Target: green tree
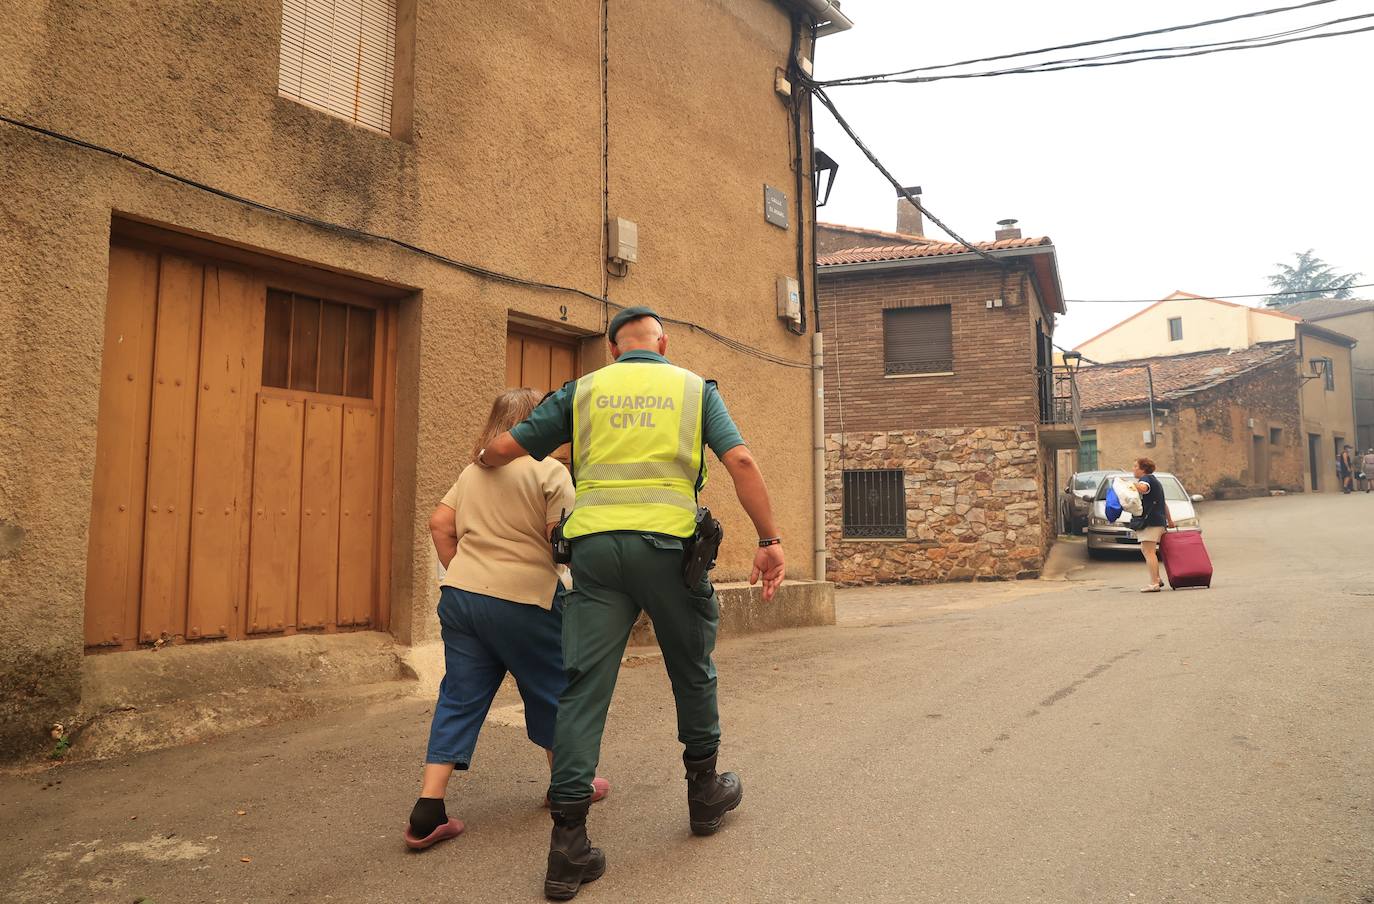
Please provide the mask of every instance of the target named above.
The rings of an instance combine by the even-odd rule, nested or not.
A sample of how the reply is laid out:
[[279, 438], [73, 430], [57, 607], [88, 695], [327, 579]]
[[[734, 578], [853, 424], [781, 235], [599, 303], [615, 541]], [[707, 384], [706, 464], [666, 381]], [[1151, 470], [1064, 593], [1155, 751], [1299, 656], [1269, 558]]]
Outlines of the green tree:
[[1266, 298], [1266, 304], [1271, 307], [1281, 308], [1298, 302], [1317, 297], [1343, 299], [1351, 297], [1351, 288], [1363, 274], [1357, 273], [1339, 275], [1334, 272], [1334, 267], [1315, 256], [1312, 248], [1304, 252], [1295, 254], [1297, 266], [1277, 263], [1278, 271], [1268, 277], [1270, 285], [1278, 291]]

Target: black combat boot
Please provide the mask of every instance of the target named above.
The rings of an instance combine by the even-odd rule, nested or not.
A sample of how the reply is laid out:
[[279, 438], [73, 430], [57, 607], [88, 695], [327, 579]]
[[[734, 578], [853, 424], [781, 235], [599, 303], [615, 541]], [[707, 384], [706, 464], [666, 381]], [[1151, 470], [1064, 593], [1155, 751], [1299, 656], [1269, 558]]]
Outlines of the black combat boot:
[[739, 806], [743, 795], [742, 784], [736, 774], [729, 772], [722, 774], [716, 772], [717, 755], [713, 754], [703, 759], [691, 760], [684, 754], [688, 790], [690, 826], [693, 833], [700, 836], [712, 835], [719, 829], [724, 815]]
[[547, 899], [554, 900], [570, 900], [577, 894], [581, 885], [599, 878], [605, 873], [606, 863], [602, 850], [592, 847], [587, 836], [585, 821], [592, 801], [590, 796], [574, 803], [552, 803], [550, 809], [554, 825], [552, 830], [544, 892]]

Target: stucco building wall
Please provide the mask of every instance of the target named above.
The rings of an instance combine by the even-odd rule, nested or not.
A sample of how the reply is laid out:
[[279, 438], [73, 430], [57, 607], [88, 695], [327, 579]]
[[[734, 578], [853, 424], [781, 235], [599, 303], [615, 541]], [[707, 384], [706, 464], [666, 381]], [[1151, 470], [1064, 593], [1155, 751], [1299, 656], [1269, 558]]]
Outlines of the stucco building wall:
[[[1088, 360], [1105, 363], [1124, 361], [1148, 357], [1175, 355], [1214, 349], [1243, 348], [1262, 342], [1292, 339], [1298, 318], [1277, 312], [1187, 295], [1165, 299], [1076, 347]], [[1182, 320], [1182, 339], [1170, 339], [1169, 322], [1174, 317]]]
[[[792, 28], [785, 8], [765, 0], [727, 4], [690, 0], [665, 17], [653, 3], [609, 3], [608, 212], [639, 223], [639, 260], [626, 279], [604, 276], [600, 2], [418, 3], [414, 48], [413, 126], [405, 139], [372, 132], [277, 96], [279, 3], [194, 5], [164, 0], [136, 6], [87, 2], [20, 4], [0, 23], [0, 93], [13, 117], [132, 155], [186, 177], [270, 205], [393, 237], [484, 267], [601, 295], [604, 278], [616, 305], [647, 304], [803, 366], [788, 368], [737, 353], [690, 329], [669, 325], [671, 358], [714, 379], [771, 482], [775, 510], [789, 543], [791, 577], [810, 577], [811, 481], [809, 339], [788, 334], [774, 314], [776, 278], [797, 273], [797, 241], [808, 199], [796, 197], [788, 108], [773, 92], [773, 70], [786, 64]], [[26, 745], [80, 697], [84, 582], [112, 216], [123, 216], [403, 289], [397, 357], [391, 631], [406, 643], [435, 636], [432, 548], [423, 522], [466, 461], [466, 447], [504, 381], [505, 331], [512, 313], [586, 337], [589, 367], [606, 358], [598, 340], [609, 312], [591, 298], [492, 282], [396, 246], [291, 221], [162, 177], [96, 152], [0, 124], [0, 462], [0, 692], [0, 749]], [[720, 471], [703, 499], [726, 523], [719, 578], [744, 577], [752, 557], [751, 530]], [[790, 229], [764, 223], [762, 197], [765, 182], [789, 194]]]
[[1351, 351], [1352, 359], [1351, 366], [1358, 446], [1362, 451], [1374, 447], [1374, 311], [1367, 310], [1347, 315], [1320, 318], [1320, 326], [1331, 329], [1355, 339], [1359, 344]]
[[[1302, 430], [1307, 437], [1315, 437], [1317, 473], [1316, 490], [1324, 492], [1340, 492], [1335, 470], [1336, 446], [1338, 441], [1354, 446], [1357, 438], [1354, 419], [1354, 391], [1352, 351], [1348, 344], [1305, 333], [1300, 338], [1301, 371], [1304, 377], [1312, 377], [1311, 360], [1328, 356], [1334, 363], [1334, 387], [1328, 390], [1322, 376], [1303, 380], [1301, 394]], [[1305, 465], [1308, 488], [1312, 487], [1311, 455]]]

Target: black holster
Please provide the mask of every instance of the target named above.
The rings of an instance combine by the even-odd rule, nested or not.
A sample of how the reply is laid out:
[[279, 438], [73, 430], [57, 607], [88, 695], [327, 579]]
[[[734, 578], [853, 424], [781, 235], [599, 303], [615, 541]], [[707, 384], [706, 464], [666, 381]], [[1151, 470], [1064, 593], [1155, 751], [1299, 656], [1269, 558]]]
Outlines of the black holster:
[[563, 509], [559, 521], [550, 534], [550, 541], [554, 563], [567, 565], [572, 559], [571, 542], [564, 536], [564, 529], [570, 513]]
[[705, 507], [699, 507], [696, 514], [694, 535], [684, 543], [683, 577], [685, 586], [690, 589], [696, 587], [716, 564], [716, 559], [723, 537], [723, 529], [719, 521], [713, 517], [709, 509]]

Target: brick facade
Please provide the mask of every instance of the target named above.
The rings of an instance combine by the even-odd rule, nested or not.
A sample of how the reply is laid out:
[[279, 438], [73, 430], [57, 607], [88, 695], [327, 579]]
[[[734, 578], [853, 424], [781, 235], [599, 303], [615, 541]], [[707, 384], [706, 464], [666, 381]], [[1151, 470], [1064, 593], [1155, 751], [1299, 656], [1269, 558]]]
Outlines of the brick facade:
[[[920, 583], [963, 580], [1004, 580], [1039, 576], [1054, 530], [1046, 512], [1044, 492], [1046, 459], [1041, 453], [1035, 425], [1025, 425], [870, 432], [827, 435], [826, 522], [829, 579], [843, 585], [882, 583]], [[843, 526], [843, 472], [868, 469], [902, 469], [906, 507], [905, 538], [888, 539], [845, 538]]]
[[[821, 274], [821, 317], [825, 340], [826, 432], [879, 431], [1037, 422], [1035, 320], [1045, 320], [1031, 281], [1015, 263], [1005, 275], [992, 263], [921, 269], [919, 275], [900, 270], [863, 273]], [[955, 366], [951, 375], [885, 376], [883, 356], [883, 313], [884, 308], [950, 304]], [[1004, 298], [1003, 307], [987, 308], [988, 300]]]

